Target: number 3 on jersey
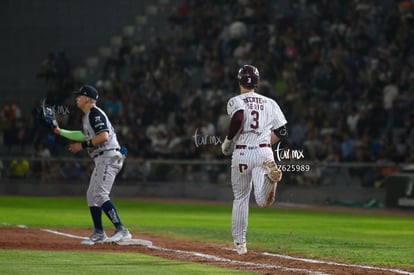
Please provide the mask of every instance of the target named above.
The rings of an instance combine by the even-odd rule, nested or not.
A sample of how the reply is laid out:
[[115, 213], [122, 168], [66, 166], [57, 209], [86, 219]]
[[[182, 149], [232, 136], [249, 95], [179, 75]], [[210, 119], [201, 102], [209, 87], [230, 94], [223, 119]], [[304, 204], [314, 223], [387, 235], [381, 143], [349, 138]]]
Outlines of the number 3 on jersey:
[[259, 126], [259, 112], [258, 112], [254, 110], [251, 113], [253, 123], [249, 126], [253, 129], [257, 129]]

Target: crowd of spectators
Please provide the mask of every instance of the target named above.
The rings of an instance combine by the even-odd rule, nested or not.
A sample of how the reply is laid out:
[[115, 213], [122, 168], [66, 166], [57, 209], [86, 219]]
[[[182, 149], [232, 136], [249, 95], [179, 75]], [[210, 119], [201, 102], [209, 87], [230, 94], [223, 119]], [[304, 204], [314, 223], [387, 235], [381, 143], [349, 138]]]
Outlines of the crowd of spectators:
[[241, 65], [249, 63], [257, 66], [261, 73], [260, 92], [276, 99], [287, 115], [293, 146], [305, 150], [305, 157], [316, 160], [335, 159], [339, 161], [373, 161], [386, 160], [400, 162], [410, 162], [414, 158], [412, 143], [414, 135], [412, 128], [414, 114], [411, 105], [413, 101], [414, 75], [413, 66], [414, 20], [411, 7], [395, 2], [365, 0], [361, 1], [286, 1], [291, 4], [278, 5], [271, 1], [183, 1], [169, 18], [169, 25], [164, 35], [147, 41], [139, 41], [130, 46], [128, 53], [123, 49], [124, 62], [113, 71], [105, 70], [97, 85], [106, 99], [103, 103], [116, 119], [122, 140], [129, 145], [134, 156], [145, 158], [220, 158], [220, 151], [214, 143], [192, 149], [194, 135], [225, 137], [225, 108], [228, 98], [237, 93], [236, 71]]
[[[223, 157], [215, 140], [225, 137], [227, 124], [226, 101], [238, 91], [235, 75], [242, 64], [252, 64], [260, 68], [261, 80], [258, 91], [276, 100], [286, 115], [293, 148], [304, 150], [305, 159], [314, 161], [343, 162], [355, 161], [408, 163], [414, 161], [414, 112], [413, 105], [414, 75], [414, 15], [411, 1], [356, 0], [352, 1], [275, 1], [223, 0], [213, 1], [183, 0], [169, 16], [169, 23], [163, 35], [156, 37], [137, 37], [133, 40], [124, 39], [117, 56], [106, 63], [95, 83], [101, 94], [98, 103], [112, 118], [121, 142], [128, 147], [130, 157], [141, 159], [219, 159]], [[53, 73], [52, 76], [45, 74], [46, 81], [58, 77], [59, 81], [51, 82], [47, 97], [54, 104], [73, 106], [74, 100], [69, 96], [75, 84], [69, 77]], [[71, 115], [60, 117], [64, 128], [75, 129], [79, 127], [80, 113], [73, 108]], [[53, 154], [59, 154], [58, 150], [51, 150]]]

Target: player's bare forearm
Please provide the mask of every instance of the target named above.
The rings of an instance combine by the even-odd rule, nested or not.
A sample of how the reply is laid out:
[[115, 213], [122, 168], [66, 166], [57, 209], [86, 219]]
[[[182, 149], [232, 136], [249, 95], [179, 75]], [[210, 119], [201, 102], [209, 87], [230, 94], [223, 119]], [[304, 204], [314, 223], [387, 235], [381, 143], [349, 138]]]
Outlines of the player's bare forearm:
[[92, 139], [92, 143], [95, 147], [96, 146], [100, 145], [109, 140], [109, 135], [107, 131], [103, 131], [99, 133]]

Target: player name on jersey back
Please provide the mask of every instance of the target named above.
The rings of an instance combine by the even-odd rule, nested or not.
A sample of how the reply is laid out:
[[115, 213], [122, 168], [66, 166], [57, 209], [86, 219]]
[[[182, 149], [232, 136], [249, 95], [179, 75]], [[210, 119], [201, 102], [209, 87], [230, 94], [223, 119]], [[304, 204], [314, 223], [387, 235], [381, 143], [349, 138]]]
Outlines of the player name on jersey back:
[[243, 100], [246, 105], [248, 109], [257, 110], [264, 110], [264, 103], [266, 102], [263, 98], [257, 97], [245, 97], [247, 98], [243, 98]]

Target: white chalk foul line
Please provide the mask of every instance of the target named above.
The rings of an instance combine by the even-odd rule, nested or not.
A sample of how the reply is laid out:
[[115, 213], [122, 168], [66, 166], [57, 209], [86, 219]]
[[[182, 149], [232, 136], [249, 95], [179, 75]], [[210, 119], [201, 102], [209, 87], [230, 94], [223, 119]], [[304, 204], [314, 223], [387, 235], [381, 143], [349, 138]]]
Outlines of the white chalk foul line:
[[[290, 268], [282, 266], [276, 265], [264, 264], [260, 264], [252, 262], [247, 262], [218, 257], [213, 255], [206, 254], [192, 251], [187, 251], [165, 248], [152, 245], [148, 245], [152, 242], [148, 242], [146, 246], [155, 250], [173, 252], [179, 254], [184, 254], [191, 255], [212, 260], [220, 262], [228, 262], [230, 263], [248, 266], [254, 266], [258, 267], [267, 268], [279, 269], [284, 271], [299, 272], [318, 275], [326, 275], [328, 274], [316, 271], [311, 271], [303, 269], [297, 268]], [[385, 271], [397, 273], [399, 274], [414, 275], [414, 273], [397, 269], [390, 269], [370, 266], [353, 264], [335, 263], [337, 262], [309, 259], [289, 256], [287, 255], [270, 253], [266, 252], [262, 252], [263, 255], [276, 257], [293, 260], [301, 261], [309, 263], [313, 263], [349, 267], [354, 267], [363, 269]], [[86, 237], [81, 236], [64, 233], [58, 231], [47, 229], [42, 229], [40, 230], [55, 234], [73, 238], [82, 239], [89, 239]]]
[[73, 238], [80, 239], [84, 239], [84, 240], [88, 239], [87, 237], [77, 236], [79, 235], [74, 235], [66, 233], [63, 233], [58, 231], [47, 229], [40, 229], [40, 230], [54, 234], [68, 237]]
[[[164, 251], [168, 251], [177, 253], [188, 254], [222, 262], [226, 262], [235, 263], [243, 265], [254, 266], [279, 269], [296, 272], [305, 272], [310, 274], [321, 275], [327, 275], [326, 273], [318, 272], [312, 272], [308, 270], [293, 268], [289, 268], [281, 266], [276, 265], [260, 264], [250, 262], [246, 262], [217, 257], [217, 256], [210, 255], [197, 252], [186, 251], [164, 248], [152, 245], [151, 246], [152, 242], [144, 240], [141, 240], [145, 242], [141, 244], [153, 249]], [[400, 274], [410, 275], [414, 275], [414, 273], [397, 269], [390, 269], [370, 266], [362, 265], [350, 264], [338, 263], [330, 261], [326, 261], [310, 259], [302, 258], [295, 257], [281, 254], [277, 254], [265, 252], [262, 252], [263, 255], [276, 257], [306, 262], [310, 263], [314, 263], [339, 266], [350, 267], [354, 267], [364, 269], [384, 271], [394, 272]], [[86, 237], [70, 234], [48, 229], [40, 229], [40, 230], [51, 233], [72, 238], [81, 239], [89, 239]], [[27, 228], [27, 226], [23, 225], [16, 226], [22, 228]], [[0, 223], [4, 225], [8, 223]], [[224, 249], [230, 250], [232, 249], [225, 248]]]
[[[165, 248], [157, 246], [152, 245], [148, 245], [147, 247], [155, 250], [173, 252], [179, 254], [185, 254], [199, 257], [220, 262], [226, 262], [234, 264], [242, 265], [247, 266], [252, 266], [264, 268], [269, 268], [278, 269], [283, 271], [287, 271], [305, 273], [313, 275], [329, 275], [329, 274], [316, 271], [310, 271], [305, 269], [295, 268], [290, 268], [282, 266], [276, 265], [264, 264], [260, 264], [251, 262], [247, 262], [218, 257], [213, 255], [206, 254], [197, 252], [180, 250], [174, 249]], [[86, 237], [70, 234], [48, 229], [40, 229], [43, 231], [50, 233], [72, 238], [81, 239], [87, 239]]]
[[330, 261], [326, 261], [310, 259], [294, 257], [281, 254], [276, 254], [265, 252], [261, 253], [261, 254], [269, 256], [277, 257], [287, 259], [301, 261], [309, 263], [314, 263], [331, 265], [349, 267], [354, 267], [363, 269], [374, 270], [385, 271], [397, 273], [399, 274], [414, 275], [414, 273], [397, 269], [391, 269], [376, 267], [363, 265], [351, 264], [338, 263]]
[[296, 268], [291, 268], [277, 265], [263, 264], [256, 263], [252, 262], [248, 262], [224, 258], [198, 252], [191, 251], [187, 251], [165, 248], [164, 248], [156, 246], [149, 246], [149, 248], [151, 248], [162, 251], [166, 251], [173, 252], [179, 254], [186, 254], [203, 258], [220, 262], [226, 262], [234, 264], [242, 265], [247, 266], [253, 266], [257, 267], [266, 268], [278, 269], [283, 271], [287, 271], [305, 273], [317, 275], [328, 275], [328, 273], [324, 273], [316, 271], [312, 271], [304, 269]]

